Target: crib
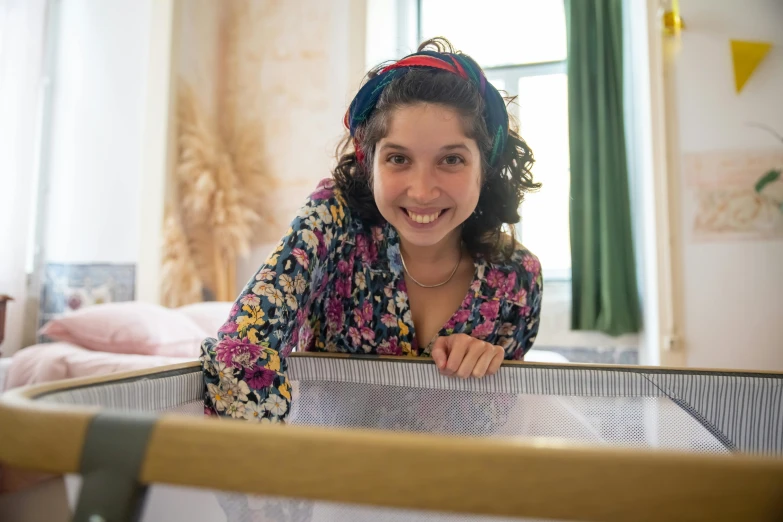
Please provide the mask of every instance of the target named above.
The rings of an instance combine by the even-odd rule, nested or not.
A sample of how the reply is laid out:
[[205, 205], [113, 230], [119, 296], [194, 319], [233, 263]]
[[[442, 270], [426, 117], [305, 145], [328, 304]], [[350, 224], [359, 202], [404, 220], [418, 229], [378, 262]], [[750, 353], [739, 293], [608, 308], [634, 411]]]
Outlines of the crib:
[[289, 358], [288, 374], [293, 386], [292, 409], [288, 425], [267, 425], [203, 417], [201, 369], [197, 362], [99, 378], [64, 381], [12, 391], [0, 396], [0, 462], [13, 467], [66, 475], [75, 522], [178, 521], [457, 521], [551, 520], [556, 521], [783, 521], [783, 374], [775, 373], [507, 362], [496, 375], [479, 381], [442, 377], [430, 360], [402, 358], [296, 353]]

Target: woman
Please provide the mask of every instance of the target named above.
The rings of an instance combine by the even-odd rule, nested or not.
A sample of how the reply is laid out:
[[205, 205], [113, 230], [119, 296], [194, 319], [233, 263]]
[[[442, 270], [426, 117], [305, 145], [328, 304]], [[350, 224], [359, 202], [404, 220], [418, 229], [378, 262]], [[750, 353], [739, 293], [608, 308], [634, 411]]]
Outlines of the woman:
[[470, 57], [454, 52], [447, 40], [437, 39], [423, 43], [417, 53], [368, 73], [368, 79], [351, 104], [344, 120], [350, 134], [341, 150], [332, 179], [322, 181], [300, 211], [280, 244], [243, 291], [216, 339], [208, 339], [202, 344], [206, 413], [270, 422], [284, 419], [290, 407], [291, 389], [285, 374], [285, 357], [293, 350], [408, 356], [431, 356], [442, 374], [466, 378], [495, 374], [504, 359], [521, 359], [534, 341], [538, 326], [541, 298], [541, 271], [539, 261], [502, 230], [519, 221], [518, 209], [525, 192], [536, 188], [529, 170], [533, 162], [531, 150], [510, 126], [505, 101]]

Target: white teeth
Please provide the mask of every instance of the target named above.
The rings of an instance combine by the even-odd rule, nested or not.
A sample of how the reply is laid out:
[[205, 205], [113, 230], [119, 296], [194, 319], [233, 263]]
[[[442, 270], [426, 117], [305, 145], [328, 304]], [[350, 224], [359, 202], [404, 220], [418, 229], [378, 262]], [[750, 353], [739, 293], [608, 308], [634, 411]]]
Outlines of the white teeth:
[[410, 211], [406, 211], [412, 220], [422, 224], [427, 224], [433, 222], [437, 220], [440, 214], [439, 212], [434, 213], [430, 215], [424, 215], [416, 214]]

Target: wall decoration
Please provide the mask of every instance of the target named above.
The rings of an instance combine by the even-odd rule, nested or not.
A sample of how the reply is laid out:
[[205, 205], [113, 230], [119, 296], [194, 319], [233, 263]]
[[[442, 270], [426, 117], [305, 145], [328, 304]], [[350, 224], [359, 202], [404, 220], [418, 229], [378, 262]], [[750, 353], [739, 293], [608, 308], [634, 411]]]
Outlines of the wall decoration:
[[678, 0], [672, 0], [671, 5], [671, 9], [664, 12], [662, 19], [662, 23], [664, 34], [669, 35], [678, 36], [681, 31], [685, 29], [685, 25], [683, 20], [681, 17], [681, 13]]
[[736, 40], [730, 40], [736, 91], [739, 95], [747, 82], [768, 53], [772, 46], [770, 42], [760, 42]]
[[783, 213], [783, 180], [781, 177], [782, 169], [773, 169], [768, 172], [758, 180], [754, 188], [756, 192], [774, 204], [778, 205], [779, 210]]
[[783, 153], [781, 149], [744, 151], [717, 151], [685, 155], [683, 159], [683, 171], [693, 204], [687, 207], [693, 208], [692, 222], [694, 241], [719, 241], [743, 239], [767, 240], [783, 238]]
[[52, 263], [45, 266], [39, 318], [39, 327], [56, 316], [73, 312], [84, 307], [111, 302], [132, 301], [135, 297], [135, 264], [66, 264]]
[[258, 53], [259, 34], [269, 32], [259, 29], [259, 22], [271, 16], [270, 6], [249, 0], [237, 0], [230, 2], [187, 2], [180, 13], [176, 73], [178, 78], [176, 131], [177, 137], [177, 158], [171, 181], [164, 223], [161, 301], [165, 306], [175, 307], [209, 299], [234, 301], [238, 284], [245, 284], [245, 274], [237, 281], [236, 269], [238, 260], [248, 257], [252, 248], [263, 242], [260, 232], [274, 224], [274, 203], [268, 195], [276, 185], [269, 158], [277, 152], [267, 148], [264, 132], [269, 113], [263, 109], [259, 85], [269, 83], [269, 77], [261, 74], [267, 64]]

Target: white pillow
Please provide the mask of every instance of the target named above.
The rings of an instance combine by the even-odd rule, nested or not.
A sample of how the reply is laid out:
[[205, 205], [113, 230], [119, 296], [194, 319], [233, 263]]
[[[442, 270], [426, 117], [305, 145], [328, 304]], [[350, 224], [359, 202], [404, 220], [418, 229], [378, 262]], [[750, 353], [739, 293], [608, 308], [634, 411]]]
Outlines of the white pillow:
[[219, 329], [228, 320], [233, 303], [231, 302], [202, 302], [183, 306], [177, 309], [196, 323], [204, 330], [206, 336], [212, 337], [216, 336]]
[[89, 306], [51, 320], [41, 329], [40, 333], [56, 341], [69, 343], [96, 351], [130, 354], [151, 355], [160, 355], [174, 357], [191, 357], [198, 354], [199, 346], [205, 335], [203, 329], [193, 320], [185, 314], [157, 305], [138, 302], [121, 302]]

